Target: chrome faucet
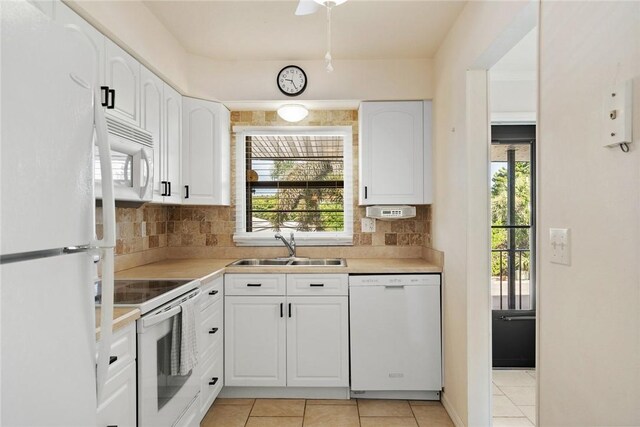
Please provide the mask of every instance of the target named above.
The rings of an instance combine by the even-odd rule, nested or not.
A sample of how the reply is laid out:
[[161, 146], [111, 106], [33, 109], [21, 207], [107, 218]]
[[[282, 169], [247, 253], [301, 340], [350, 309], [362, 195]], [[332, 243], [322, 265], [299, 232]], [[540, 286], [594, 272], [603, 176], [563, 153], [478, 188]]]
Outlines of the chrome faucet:
[[294, 238], [294, 234], [295, 233], [291, 232], [290, 237], [290, 241], [287, 241], [280, 233], [276, 233], [275, 235], [275, 239], [280, 239], [287, 248], [289, 252], [289, 257], [296, 257], [296, 243]]

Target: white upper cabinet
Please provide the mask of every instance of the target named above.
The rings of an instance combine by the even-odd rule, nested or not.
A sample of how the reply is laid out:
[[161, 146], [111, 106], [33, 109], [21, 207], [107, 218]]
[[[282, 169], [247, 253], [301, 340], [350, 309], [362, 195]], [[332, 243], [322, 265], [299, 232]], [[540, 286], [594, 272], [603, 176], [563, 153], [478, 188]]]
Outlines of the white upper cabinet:
[[431, 101], [400, 101], [398, 102], [363, 102], [360, 107], [359, 188], [359, 205], [420, 204], [428, 204], [432, 202], [431, 153]]
[[140, 67], [141, 91], [141, 127], [151, 133], [153, 137], [153, 174], [154, 178], [153, 183], [153, 201], [162, 203], [165, 189], [161, 182], [163, 170], [163, 163], [165, 159], [162, 143], [163, 134], [162, 130], [163, 126], [162, 114], [163, 98], [163, 81], [143, 66]]
[[114, 108], [109, 110], [111, 114], [123, 119], [137, 126], [141, 126], [140, 107], [140, 65], [137, 60], [123, 50], [109, 39], [105, 39], [105, 83], [111, 89], [115, 90], [115, 95]]
[[55, 6], [55, 21], [62, 25], [78, 37], [90, 45], [95, 53], [94, 73], [95, 79], [94, 84], [102, 85], [104, 81], [104, 63], [105, 37], [96, 29], [73, 11], [67, 6], [61, 2], [47, 2], [43, 1], [38, 4], [49, 4], [53, 9]]
[[183, 166], [182, 172], [183, 182], [183, 203], [197, 205], [230, 205], [230, 136], [229, 132], [230, 120], [230, 113], [222, 104], [190, 98], [183, 97], [183, 138], [182, 142]]
[[163, 170], [162, 180], [167, 182], [167, 191], [164, 199], [164, 203], [178, 204], [182, 203], [181, 169], [182, 145], [182, 96], [165, 82], [164, 86], [163, 109], [163, 122], [164, 126], [162, 143], [165, 155], [165, 160], [162, 164], [164, 169]]

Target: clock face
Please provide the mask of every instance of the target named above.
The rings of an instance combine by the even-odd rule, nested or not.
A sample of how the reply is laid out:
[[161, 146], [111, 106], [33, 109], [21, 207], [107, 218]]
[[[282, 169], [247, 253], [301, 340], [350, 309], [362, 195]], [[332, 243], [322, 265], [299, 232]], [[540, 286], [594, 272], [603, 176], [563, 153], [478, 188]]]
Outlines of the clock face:
[[285, 67], [278, 73], [277, 80], [278, 87], [282, 93], [288, 96], [297, 96], [305, 91], [307, 84], [307, 78], [305, 72], [299, 67], [291, 65], [286, 67]]

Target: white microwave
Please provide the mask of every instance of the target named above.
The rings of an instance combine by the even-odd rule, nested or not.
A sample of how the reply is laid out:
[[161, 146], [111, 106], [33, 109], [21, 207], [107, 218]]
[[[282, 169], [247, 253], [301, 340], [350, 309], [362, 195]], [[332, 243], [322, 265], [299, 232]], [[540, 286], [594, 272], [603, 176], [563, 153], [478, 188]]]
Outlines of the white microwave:
[[[147, 202], [152, 200], [153, 192], [153, 140], [152, 133], [106, 114], [106, 118], [111, 154], [114, 194], [116, 201]], [[94, 174], [95, 196], [98, 200], [102, 198], [101, 188], [100, 159], [98, 150], [94, 150]]]

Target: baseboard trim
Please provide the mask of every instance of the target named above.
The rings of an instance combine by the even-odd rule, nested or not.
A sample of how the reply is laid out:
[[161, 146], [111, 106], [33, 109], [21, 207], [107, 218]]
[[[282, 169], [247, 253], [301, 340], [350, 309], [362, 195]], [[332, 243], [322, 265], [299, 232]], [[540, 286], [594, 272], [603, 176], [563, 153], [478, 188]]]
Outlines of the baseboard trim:
[[443, 406], [449, 415], [449, 416], [456, 427], [466, 427], [462, 420], [453, 407], [453, 406], [447, 398], [446, 393], [443, 392], [441, 396], [441, 402]]
[[346, 400], [350, 399], [349, 388], [337, 387], [252, 387], [230, 386], [224, 386], [221, 391], [218, 397], [223, 398], [292, 398], [315, 399], [342, 399]]

